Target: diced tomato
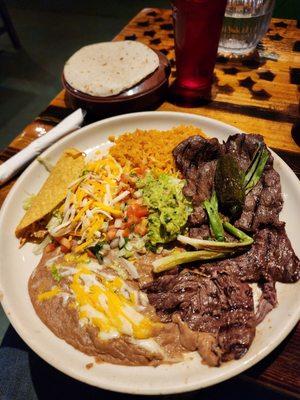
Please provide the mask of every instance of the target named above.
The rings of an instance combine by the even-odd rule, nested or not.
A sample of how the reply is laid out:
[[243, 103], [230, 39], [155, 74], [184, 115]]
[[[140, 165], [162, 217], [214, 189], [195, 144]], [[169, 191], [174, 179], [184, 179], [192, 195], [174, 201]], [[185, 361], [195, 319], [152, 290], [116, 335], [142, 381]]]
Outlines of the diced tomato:
[[132, 198], [129, 198], [126, 202], [129, 206], [134, 205], [136, 202], [136, 200]]
[[148, 216], [148, 210], [146, 206], [143, 206], [138, 204], [134, 206], [135, 208], [135, 214], [138, 218], [142, 218]]
[[126, 190], [129, 190], [131, 188], [127, 183], [121, 182], [120, 181], [120, 185], [119, 183], [117, 194], [116, 192], [117, 195]]
[[146, 219], [142, 219], [142, 220], [139, 224], [134, 227], [134, 232], [142, 236], [144, 236], [147, 232], [147, 221]]
[[94, 254], [88, 249], [86, 251], [89, 257], [94, 258], [96, 258]]
[[139, 219], [148, 215], [148, 210], [146, 206], [143, 206], [135, 202], [135, 203], [129, 206], [127, 210], [127, 214], [128, 218], [133, 217], [135, 217]]
[[56, 248], [56, 247], [55, 243], [50, 243], [46, 246], [45, 251], [47, 253], [49, 253], [55, 250]]
[[69, 249], [63, 245], [60, 246], [61, 252], [66, 254], [66, 253], [70, 252], [70, 249]]
[[128, 228], [125, 228], [122, 233], [123, 237], [125, 238], [129, 237], [130, 231]]
[[72, 243], [71, 242], [71, 241], [64, 237], [55, 237], [54, 239], [61, 245], [61, 249], [63, 247], [68, 250], [66, 251], [61, 250], [64, 252], [66, 252], [70, 251]]
[[121, 182], [125, 183], [131, 186], [134, 185], [135, 181], [134, 183], [134, 179], [132, 179], [129, 175], [123, 174], [122, 174], [120, 178]]
[[139, 223], [140, 219], [134, 215], [130, 215], [128, 218], [127, 222], [127, 226], [130, 227], [131, 225], [135, 225]]
[[114, 239], [116, 235], [116, 229], [112, 228], [110, 228], [107, 232], [106, 236], [108, 241], [110, 241]]
[[144, 175], [144, 174], [146, 170], [146, 169], [142, 167], [139, 167], [135, 168], [135, 170], [136, 174], [140, 176]]
[[65, 247], [69, 250], [71, 249], [71, 241], [64, 237], [62, 237], [60, 241], [60, 244]]

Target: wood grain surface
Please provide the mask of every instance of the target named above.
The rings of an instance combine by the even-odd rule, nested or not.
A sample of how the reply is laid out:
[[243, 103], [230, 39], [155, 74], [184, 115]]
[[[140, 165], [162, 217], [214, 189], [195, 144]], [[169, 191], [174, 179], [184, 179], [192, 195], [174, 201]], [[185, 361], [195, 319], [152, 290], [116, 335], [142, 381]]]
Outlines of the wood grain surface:
[[[219, 58], [215, 70], [215, 81], [213, 91], [213, 101], [204, 107], [194, 108], [183, 108], [164, 102], [159, 109], [163, 110], [188, 112], [214, 118], [230, 124], [247, 132], [261, 133], [265, 138], [267, 144], [275, 150], [290, 166], [300, 178], [300, 122], [299, 105], [300, 71], [300, 24], [293, 20], [281, 20], [273, 19], [268, 32], [258, 47], [257, 54], [250, 59], [242, 61], [235, 61]], [[237, 378], [268, 387], [284, 394], [300, 398], [300, 324], [275, 351], [260, 363]], [[173, 30], [170, 10], [152, 9], [144, 9], [134, 18], [129, 23], [114, 40], [138, 40], [163, 52], [169, 58], [172, 67], [171, 80], [176, 77], [174, 54]], [[65, 105], [64, 91], [61, 91], [45, 110], [15, 138], [9, 146], [0, 153], [0, 164], [25, 147], [32, 141], [45, 133], [73, 111]], [[4, 200], [15, 180], [0, 188], [0, 207]]]

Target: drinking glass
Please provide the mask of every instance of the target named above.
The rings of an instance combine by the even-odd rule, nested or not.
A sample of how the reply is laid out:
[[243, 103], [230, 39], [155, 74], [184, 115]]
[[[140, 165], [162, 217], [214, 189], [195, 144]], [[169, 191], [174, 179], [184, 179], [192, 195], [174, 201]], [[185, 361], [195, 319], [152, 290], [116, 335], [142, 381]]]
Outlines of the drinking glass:
[[210, 97], [210, 92], [212, 83], [213, 73], [224, 14], [227, 0], [172, 0], [172, 4], [175, 42], [176, 70], [176, 79], [170, 89], [171, 97], [171, 101], [187, 106], [192, 106], [197, 104]]
[[228, 0], [226, 9], [218, 51], [220, 55], [238, 57], [248, 55], [254, 51], [259, 41], [260, 41], [267, 31], [274, 7], [275, 0]]

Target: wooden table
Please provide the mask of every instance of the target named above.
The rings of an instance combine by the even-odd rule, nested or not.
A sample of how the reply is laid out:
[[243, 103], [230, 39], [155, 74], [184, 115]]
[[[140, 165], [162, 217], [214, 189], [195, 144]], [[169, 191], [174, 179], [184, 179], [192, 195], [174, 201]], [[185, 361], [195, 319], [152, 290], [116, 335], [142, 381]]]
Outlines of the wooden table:
[[[300, 72], [300, 23], [292, 20], [281, 20], [273, 19], [265, 38], [259, 46], [259, 55], [239, 63], [219, 58], [215, 70], [214, 101], [205, 107], [197, 108], [181, 108], [166, 102], [160, 106], [160, 110], [182, 111], [211, 117], [228, 123], [248, 132], [255, 132], [263, 134], [268, 145], [274, 149], [291, 167], [300, 176], [300, 123], [299, 106]], [[300, 398], [300, 324], [286, 340], [270, 355], [256, 366], [228, 383], [225, 388], [234, 391], [252, 384], [270, 388], [284, 395]], [[144, 9], [134, 18], [129, 23], [114, 40], [139, 40], [163, 52], [169, 58], [172, 68], [171, 80], [175, 77], [174, 47], [171, 14], [169, 10], [153, 9]], [[37, 137], [44, 134], [72, 111], [65, 105], [63, 90], [38, 117], [22, 131], [5, 150], [0, 153], [0, 162], [4, 161], [27, 145]], [[14, 182], [13, 180], [0, 189], [0, 206]], [[224, 399], [222, 392], [226, 384], [221, 384], [218, 397]]]

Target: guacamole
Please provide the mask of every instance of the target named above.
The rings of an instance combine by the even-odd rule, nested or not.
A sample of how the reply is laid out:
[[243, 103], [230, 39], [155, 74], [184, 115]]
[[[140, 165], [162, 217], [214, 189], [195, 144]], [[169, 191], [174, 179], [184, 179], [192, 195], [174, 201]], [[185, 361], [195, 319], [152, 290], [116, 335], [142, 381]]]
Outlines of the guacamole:
[[186, 224], [189, 215], [192, 211], [192, 208], [189, 202], [185, 197], [182, 192], [185, 181], [168, 174], [162, 174], [157, 177], [150, 173], [138, 181], [138, 186], [141, 190], [144, 204], [148, 206], [150, 213], [148, 219], [148, 235], [150, 243], [153, 245], [160, 243], [166, 243], [174, 240]]

